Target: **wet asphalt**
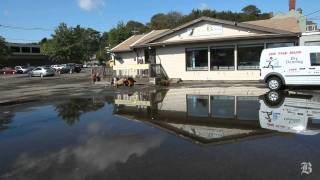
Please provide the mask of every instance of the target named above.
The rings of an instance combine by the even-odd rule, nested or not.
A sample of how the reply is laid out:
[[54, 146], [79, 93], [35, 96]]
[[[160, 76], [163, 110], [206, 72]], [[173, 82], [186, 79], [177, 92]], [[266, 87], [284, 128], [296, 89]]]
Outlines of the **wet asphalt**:
[[145, 179], [276, 179], [317, 179], [320, 175], [320, 150], [320, 94], [315, 90], [292, 92], [278, 94], [279, 99], [274, 102], [268, 101], [268, 90], [262, 85], [256, 82], [236, 83], [212, 83], [206, 82], [196, 83], [186, 82], [168, 87], [136, 86], [132, 88], [123, 87], [117, 88], [92, 85], [87, 71], [82, 73], [42, 79], [25, 77], [21, 75], [1, 79], [0, 118], [0, 179]]

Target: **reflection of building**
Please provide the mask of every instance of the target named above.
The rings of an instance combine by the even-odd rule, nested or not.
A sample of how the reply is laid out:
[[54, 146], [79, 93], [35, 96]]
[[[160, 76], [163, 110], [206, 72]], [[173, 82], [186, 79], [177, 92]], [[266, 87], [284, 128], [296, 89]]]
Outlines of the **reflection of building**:
[[[212, 92], [212, 89], [198, 89], [171, 89], [166, 93], [150, 93], [148, 100], [145, 96], [136, 102], [136, 97], [142, 97], [141, 93], [136, 94], [131, 98], [121, 95], [116, 95], [115, 106], [115, 114], [131, 119], [142, 121], [167, 131], [191, 140], [195, 142], [199, 142], [203, 144], [214, 143], [224, 143], [251, 138], [258, 137], [270, 134], [270, 132], [260, 128], [258, 117], [260, 105], [257, 96], [254, 96], [247, 92], [240, 93], [237, 96], [228, 94], [228, 92], [220, 92], [216, 91], [213, 95], [207, 92]], [[145, 103], [146, 99], [150, 103]]]
[[[320, 133], [320, 104], [319, 99], [311, 96], [301, 95], [283, 95], [279, 93], [275, 92], [271, 92], [260, 100], [261, 107], [259, 113], [260, 124], [262, 128], [273, 130], [281, 132], [287, 132], [308, 135], [314, 135]], [[269, 100], [268, 97], [278, 97], [278, 99]]]
[[40, 51], [40, 45], [36, 44], [13, 43], [8, 43], [7, 46], [9, 47], [11, 54], [8, 59], [8, 65], [42, 65], [49, 64], [51, 63], [48, 58], [47, 56], [43, 55]]

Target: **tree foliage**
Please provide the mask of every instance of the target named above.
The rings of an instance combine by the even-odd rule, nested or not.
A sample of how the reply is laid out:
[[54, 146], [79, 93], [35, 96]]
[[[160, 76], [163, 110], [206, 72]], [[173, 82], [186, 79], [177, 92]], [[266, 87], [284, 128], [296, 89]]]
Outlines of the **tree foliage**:
[[9, 54], [10, 54], [8, 47], [7, 48], [5, 40], [4, 38], [0, 36], [0, 64], [5, 63]]
[[99, 50], [100, 42], [100, 33], [97, 31], [90, 28], [83, 28], [78, 25], [74, 28], [72, 27], [68, 27], [65, 23], [61, 23], [57, 28], [52, 36], [49, 40], [45, 39], [41, 41], [41, 50], [44, 54], [48, 55], [51, 59], [57, 62], [62, 63], [72, 62], [79, 63], [87, 61]]
[[181, 23], [183, 16], [181, 13], [172, 11], [166, 14], [161, 13], [157, 14], [154, 15], [151, 19], [149, 24], [147, 25], [151, 28], [150, 29], [156, 30], [163, 29], [168, 29], [173, 28], [181, 24]]
[[254, 5], [249, 5], [245, 7], [242, 9], [242, 12], [248, 15], [253, 15], [258, 16], [261, 12], [261, 10]]
[[58, 113], [59, 117], [61, 117], [67, 124], [72, 125], [79, 121], [81, 115], [87, 113], [87, 112], [96, 111], [104, 107], [104, 102], [100, 100], [91, 98], [72, 98], [67, 101], [56, 105], [55, 109]]

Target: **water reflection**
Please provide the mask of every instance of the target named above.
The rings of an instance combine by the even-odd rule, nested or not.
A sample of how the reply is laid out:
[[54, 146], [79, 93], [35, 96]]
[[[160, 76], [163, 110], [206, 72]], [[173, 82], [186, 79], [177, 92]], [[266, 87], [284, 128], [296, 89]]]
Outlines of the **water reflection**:
[[[170, 132], [198, 143], [206, 144], [211, 143], [225, 143], [260, 137], [270, 136], [276, 134], [277, 132], [302, 134], [307, 135], [314, 135], [320, 133], [320, 101], [320, 97], [305, 95], [294, 95], [286, 93], [278, 93], [277, 95], [270, 93], [260, 96], [243, 93], [239, 93], [235, 95], [231, 93], [212, 93], [204, 91], [185, 89], [171, 89], [164, 94], [158, 94], [158, 92], [147, 94], [140, 93], [138, 92], [132, 95], [124, 94], [117, 94], [115, 102], [114, 113], [130, 119], [134, 119], [142, 121]], [[280, 99], [273, 99], [278, 96]]]
[[9, 125], [12, 121], [13, 116], [14, 118], [14, 113], [13, 113], [10, 111], [6, 111], [4, 112], [0, 112], [0, 131], [5, 130], [9, 128]]
[[319, 95], [294, 94], [282, 92], [274, 92], [272, 91], [262, 96], [261, 97], [261, 105], [259, 113], [261, 127], [267, 129], [283, 132], [287, 132], [300, 134], [307, 135], [314, 135], [320, 133], [320, 108]]
[[[193, 142], [205, 144], [212, 143], [226, 143], [231, 141], [271, 135], [273, 133], [260, 127], [258, 117], [260, 104], [257, 96], [247, 95], [230, 95], [223, 93], [218, 94], [214, 93], [212, 95], [203, 93], [195, 89], [171, 89], [164, 94], [158, 94], [158, 92], [150, 93], [149, 96], [138, 92], [136, 94], [129, 96], [125, 94], [120, 94], [116, 96], [114, 113], [130, 119], [134, 119], [146, 122], [162, 129], [193, 141]], [[212, 92], [209, 88], [206, 92]], [[151, 97], [159, 97], [156, 99]]]
[[72, 98], [56, 105], [55, 109], [58, 113], [58, 114], [67, 124], [72, 125], [79, 121], [80, 116], [85, 113], [93, 111], [96, 111], [104, 107], [104, 101], [100, 99], [92, 97], [93, 98]]
[[40, 153], [38, 154], [31, 154], [25, 153], [20, 155], [17, 159], [9, 172], [0, 177], [6, 179], [39, 179], [45, 177], [51, 179], [72, 179], [77, 180], [86, 179], [92, 176], [105, 173], [107, 169], [120, 163], [121, 164], [126, 163], [131, 158], [140, 157], [150, 150], [157, 147], [161, 144], [163, 137], [158, 135], [126, 134], [128, 135], [107, 135], [103, 133], [105, 129], [100, 128], [104, 126], [98, 122], [88, 123], [87, 129], [83, 133], [85, 134], [89, 132], [90, 136], [83, 138], [79, 144], [67, 146], [58, 151], [45, 154]]

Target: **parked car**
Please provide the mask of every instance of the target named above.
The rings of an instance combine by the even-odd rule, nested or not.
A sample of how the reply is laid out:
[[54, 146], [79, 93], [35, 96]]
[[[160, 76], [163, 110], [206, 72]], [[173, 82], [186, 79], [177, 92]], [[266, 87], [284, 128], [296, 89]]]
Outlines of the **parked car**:
[[5, 67], [1, 69], [0, 72], [2, 74], [15, 74], [16, 73], [16, 69], [14, 68], [9, 67]]
[[53, 76], [55, 75], [55, 71], [51, 68], [45, 67], [38, 67], [29, 72], [29, 75], [32, 76]]
[[97, 63], [86, 63], [88, 64], [84, 64], [83, 67], [86, 68], [97, 67], [100, 65]]
[[30, 71], [34, 69], [35, 68], [31, 66], [27, 67], [29, 66], [21, 66], [23, 67], [19, 66], [15, 66], [17, 67], [15, 68], [17, 73], [20, 74], [24, 74], [29, 72]]
[[60, 65], [52, 65], [51, 68], [52, 68], [57, 71], [58, 71], [65, 67], [66, 66]]
[[320, 68], [320, 46], [298, 46], [294, 47], [288, 47], [278, 48], [264, 49], [262, 52], [260, 62], [260, 67], [261, 73], [260, 80], [266, 83], [270, 90], [277, 90], [282, 89], [286, 86], [295, 86], [316, 85], [320, 86], [320, 80], [319, 76]]
[[67, 64], [66, 68], [70, 69], [72, 72], [80, 73], [81, 71], [81, 67], [79, 65], [72, 63], [68, 63], [70, 64]]
[[56, 71], [59, 72], [61, 74], [71, 73], [70, 72], [70, 68], [68, 67], [64, 67], [61, 69]]

